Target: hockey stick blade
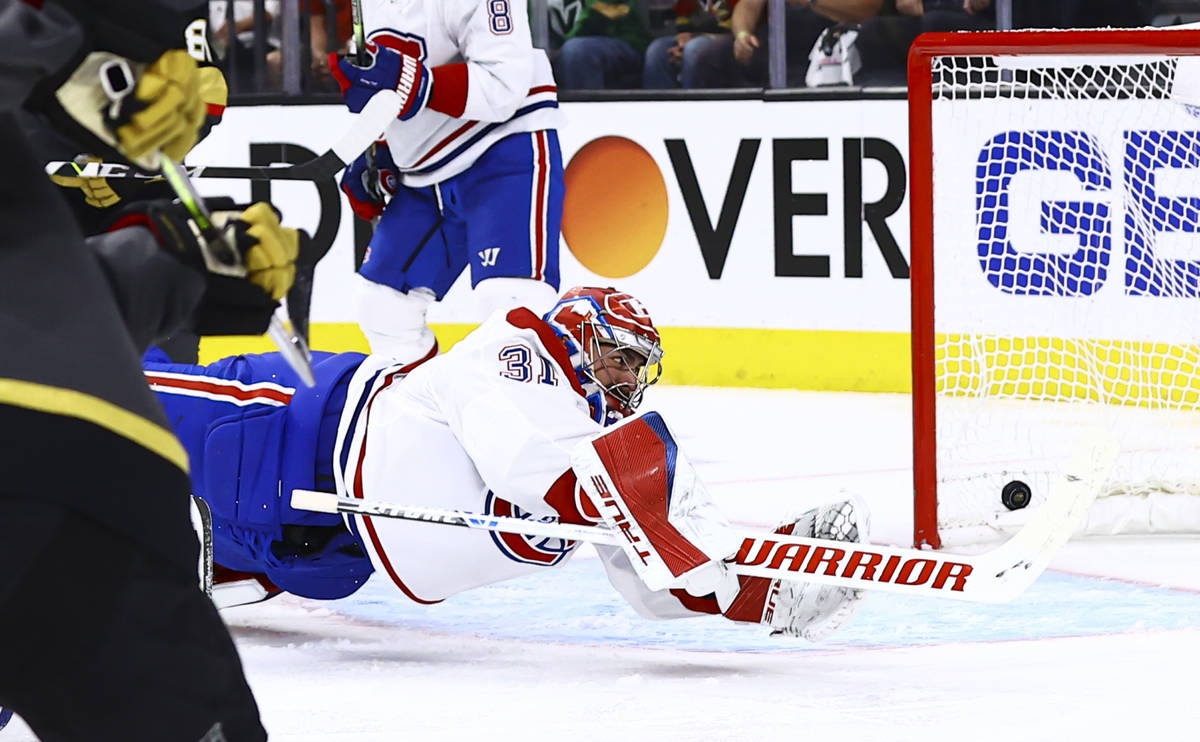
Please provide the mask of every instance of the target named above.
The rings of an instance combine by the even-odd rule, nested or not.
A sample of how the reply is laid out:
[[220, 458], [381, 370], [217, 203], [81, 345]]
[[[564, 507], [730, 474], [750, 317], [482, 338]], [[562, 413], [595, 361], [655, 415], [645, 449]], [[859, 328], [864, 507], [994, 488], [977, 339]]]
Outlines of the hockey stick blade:
[[1020, 532], [1000, 546], [977, 555], [965, 555], [865, 544], [861, 545], [776, 535], [747, 534], [734, 560], [736, 573], [756, 576], [790, 578], [859, 589], [870, 589], [988, 603], [1007, 603], [1028, 588], [1046, 568], [1051, 559], [1078, 528], [1113, 467], [1119, 448], [1116, 437], [1109, 431], [1097, 429], [1086, 432], [1041, 505]]
[[[759, 531], [740, 531], [741, 546], [736, 554], [724, 561], [728, 569], [740, 575], [813, 582], [863, 590], [876, 590], [987, 603], [1002, 603], [1013, 599], [1035, 581], [1068, 538], [1075, 532], [1111, 470], [1118, 451], [1115, 437], [1106, 431], [1090, 432], [1077, 448], [1047, 498], [1020, 532], [998, 548], [976, 555], [960, 555], [898, 547], [782, 535]], [[603, 528], [367, 501], [328, 493], [293, 490], [292, 505], [296, 509], [375, 516], [494, 531], [561, 538], [608, 545], [620, 545], [623, 536]]]
[[211, 511], [206, 501], [199, 497], [191, 495], [190, 512], [192, 525], [198, 536], [200, 551], [198, 570], [198, 578], [200, 587], [205, 594], [211, 596], [213, 588], [213, 531]]
[[[279, 167], [261, 166], [185, 166], [185, 171], [190, 178], [212, 178], [266, 180], [320, 181], [335, 177], [351, 162], [374, 143], [399, 113], [403, 102], [398, 93], [385, 89], [373, 95], [361, 112], [355, 115], [353, 124], [331, 148], [316, 158], [300, 164]], [[46, 174], [74, 177], [133, 178], [158, 178], [158, 173], [146, 173], [126, 164], [95, 162], [80, 165], [64, 161], [50, 161], [45, 166]]]
[[1007, 600], [1020, 593], [1037, 578], [1069, 538], [1081, 527], [1092, 504], [1111, 473], [1120, 449], [1116, 436], [1106, 429], [1095, 429], [1086, 434], [1079, 444], [1052, 488], [1048, 497], [1022, 529], [1005, 543], [986, 554], [988, 561], [980, 567], [994, 577], [1000, 599]]
[[259, 603], [280, 595], [283, 591], [270, 592], [254, 579], [245, 579], [234, 582], [227, 582], [215, 585], [211, 597], [213, 603], [218, 610], [224, 610], [228, 608]]

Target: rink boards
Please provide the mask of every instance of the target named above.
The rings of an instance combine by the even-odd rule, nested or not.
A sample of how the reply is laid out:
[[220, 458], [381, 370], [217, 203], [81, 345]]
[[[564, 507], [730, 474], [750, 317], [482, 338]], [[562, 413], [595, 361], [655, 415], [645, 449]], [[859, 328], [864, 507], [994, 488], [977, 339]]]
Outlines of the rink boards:
[[[617, 285], [642, 297], [663, 330], [667, 351], [666, 380], [672, 383], [904, 392], [909, 385], [906, 166], [906, 102], [900, 100], [777, 101], [773, 100], [562, 103], [568, 123], [559, 131], [569, 186], [560, 269], [564, 284]], [[318, 270], [313, 305], [314, 345], [331, 349], [365, 348], [352, 314], [353, 214], [331, 185], [273, 183], [270, 194], [288, 221], [304, 227], [333, 246]], [[195, 164], [265, 164], [281, 152], [294, 159], [323, 150], [348, 123], [348, 115], [337, 106], [235, 106], [188, 160]], [[465, 279], [430, 316], [445, 348], [478, 322]], [[228, 339], [204, 344], [206, 357], [266, 345]], [[251, 196], [247, 182], [205, 181], [205, 192]]]

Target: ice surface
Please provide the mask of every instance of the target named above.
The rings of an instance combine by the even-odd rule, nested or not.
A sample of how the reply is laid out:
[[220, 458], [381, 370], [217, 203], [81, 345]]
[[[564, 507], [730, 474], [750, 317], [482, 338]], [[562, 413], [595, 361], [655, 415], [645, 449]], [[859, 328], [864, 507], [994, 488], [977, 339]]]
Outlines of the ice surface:
[[[872, 593], [844, 629], [822, 645], [769, 638], [763, 630], [714, 617], [657, 623], [637, 617], [609, 587], [597, 559], [587, 549], [559, 569], [466, 593], [436, 606], [416, 606], [377, 580], [346, 600], [323, 603], [288, 597], [225, 611], [273, 741], [497, 740], [888, 740], [1192, 740], [1200, 737], [1194, 678], [1200, 651], [1200, 537], [1129, 537], [1072, 543], [1029, 592], [1001, 607]], [[647, 404], [660, 410], [724, 509], [737, 522], [762, 526], [846, 486], [863, 495], [873, 510], [873, 540], [907, 545], [911, 528], [910, 440], [907, 396], [655, 388]], [[32, 740], [19, 720], [0, 734], [0, 742]]]

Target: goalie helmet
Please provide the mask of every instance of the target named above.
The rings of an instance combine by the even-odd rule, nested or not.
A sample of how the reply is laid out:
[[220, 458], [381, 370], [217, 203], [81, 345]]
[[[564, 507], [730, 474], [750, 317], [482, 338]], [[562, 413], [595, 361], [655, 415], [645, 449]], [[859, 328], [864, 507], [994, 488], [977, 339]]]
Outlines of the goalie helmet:
[[565, 292], [554, 306], [543, 318], [563, 341], [592, 410], [594, 419], [606, 426], [633, 413], [640, 404], [646, 388], [656, 382], [661, 375], [662, 341], [645, 306], [633, 296], [612, 288], [576, 287]]

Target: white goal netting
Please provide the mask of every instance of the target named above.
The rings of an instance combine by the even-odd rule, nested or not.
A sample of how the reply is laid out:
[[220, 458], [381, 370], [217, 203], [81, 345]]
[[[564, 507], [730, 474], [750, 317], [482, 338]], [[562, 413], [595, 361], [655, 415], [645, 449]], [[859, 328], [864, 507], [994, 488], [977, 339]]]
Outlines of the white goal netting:
[[1021, 523], [1027, 511], [1011, 511], [1000, 502], [1004, 485], [1015, 480], [1028, 483], [1036, 506], [1086, 425], [1100, 424], [1116, 430], [1123, 446], [1117, 467], [1085, 528], [1091, 532], [1200, 531], [1200, 110], [1200, 59], [1142, 53], [1096, 57], [1065, 53], [1006, 56], [939, 56], [932, 58], [933, 304], [930, 314], [935, 338], [937, 526], [945, 543], [976, 541]]

